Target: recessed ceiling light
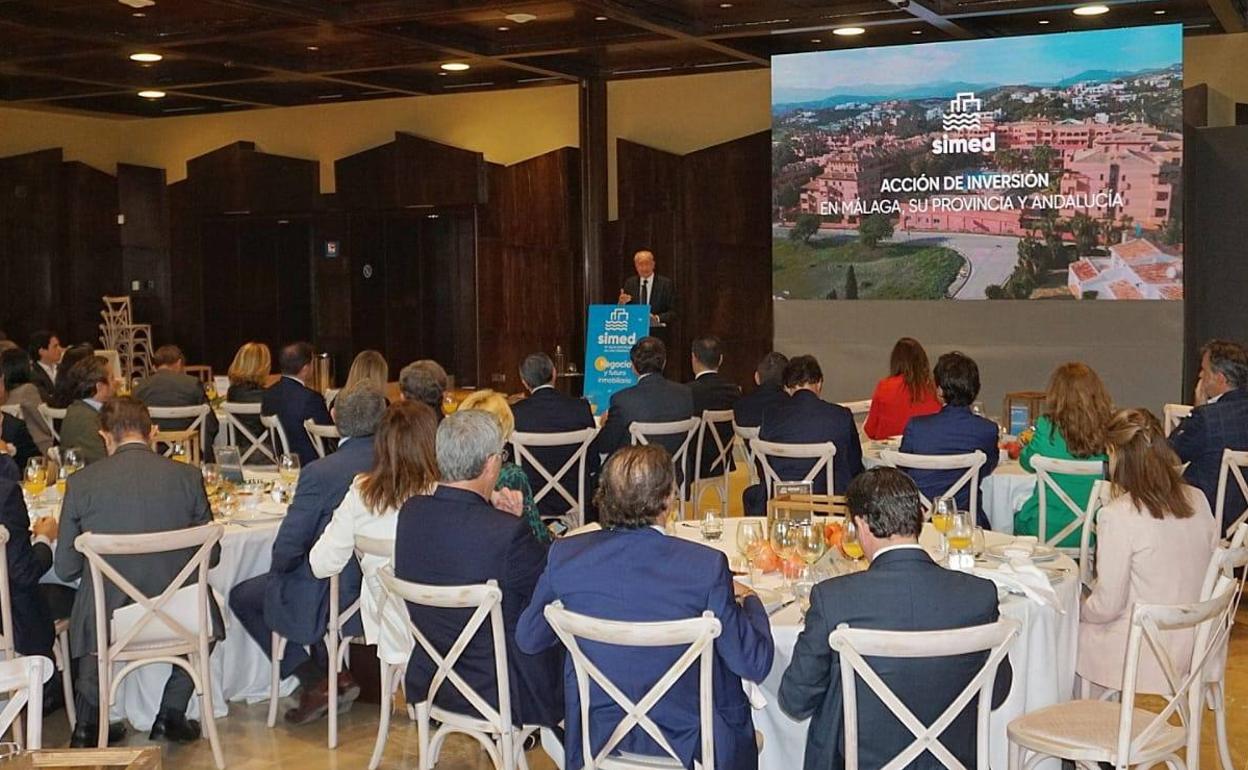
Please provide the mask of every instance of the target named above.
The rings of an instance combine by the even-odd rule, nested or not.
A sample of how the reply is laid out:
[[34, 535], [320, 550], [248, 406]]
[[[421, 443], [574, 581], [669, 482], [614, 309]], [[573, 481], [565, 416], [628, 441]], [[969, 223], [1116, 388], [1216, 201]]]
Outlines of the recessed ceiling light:
[[607, 21], [609, 17], [600, 15], [593, 18], [597, 22]]
[[131, 14], [131, 16], [137, 18], [142, 18], [146, 16], [146, 13], [142, 12], [135, 12]]
[[721, 2], [718, 6], [722, 9], [727, 9], [733, 7], [733, 3], [727, 2]]
[[1167, 11], [1159, 9], [1154, 11], [1154, 15], [1165, 15]]
[[1051, 23], [1048, 19], [1043, 19], [1038, 21], [1038, 24], [1043, 25], [1047, 25]]
[[441, 65], [441, 69], [450, 72], [461, 72], [470, 69], [470, 65], [463, 62], [448, 62]]
[[822, 42], [823, 41], [819, 38], [813, 38], [809, 41], [814, 44], [818, 44]]
[[1108, 6], [1099, 4], [1077, 6], [1073, 11], [1074, 14], [1080, 16], [1095, 16], [1104, 14], [1109, 12]]
[[911, 33], [913, 35], [922, 35], [924, 31], [920, 30], [912, 30]]
[[833, 34], [840, 36], [858, 36], [865, 33], [865, 29], [861, 27], [850, 26], [848, 27], [840, 27], [833, 30]]
[[507, 31], [511, 28], [507, 26], [500, 26], [496, 29], [499, 31]]
[[159, 99], [164, 98], [167, 94], [163, 91], [157, 90], [143, 90], [138, 92], [138, 96], [148, 99]]
[[535, 20], [539, 17], [530, 13], [514, 13], [503, 17], [507, 20], [517, 24], [524, 24]]
[[163, 58], [162, 54], [147, 52], [138, 52], [130, 55], [129, 59], [136, 62], [149, 63], [160, 62]]
[[436, 74], [439, 76], [447, 76], [450, 74], [447, 72], [443, 71]]
[[318, 51], [320, 51], [319, 46], [313, 45], [308, 45], [310, 46], [306, 46], [306, 50], [313, 52]]

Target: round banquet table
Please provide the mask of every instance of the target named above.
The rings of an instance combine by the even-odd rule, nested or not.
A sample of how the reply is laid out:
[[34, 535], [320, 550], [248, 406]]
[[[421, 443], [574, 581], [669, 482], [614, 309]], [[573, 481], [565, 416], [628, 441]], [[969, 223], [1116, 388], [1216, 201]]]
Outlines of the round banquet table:
[[[1005, 702], [991, 714], [989, 746], [991, 768], [1005, 770], [1008, 765], [1007, 724], [1027, 712], [1072, 699], [1075, 686], [1075, 663], [1078, 633], [1079, 581], [1074, 561], [1061, 555], [1056, 565], [1065, 571], [1065, 577], [1053, 584], [1064, 613], [1022, 596], [1010, 594], [1001, 600], [1000, 615], [1021, 621], [1022, 631], [1008, 655], [1014, 672], [1011, 690]], [[772, 669], [760, 686], [767, 704], [754, 712], [754, 726], [764, 737], [759, 763], [760, 770], [791, 770], [802, 767], [809, 720], [794, 720], [779, 708], [779, 688], [783, 674], [790, 663], [803, 620], [798, 604], [791, 604], [771, 615], [770, 622], [776, 650]], [[676, 525], [676, 535], [724, 551], [733, 562], [740, 558], [736, 548], [736, 529], [742, 518], [726, 518], [722, 539], [710, 543], [702, 539], [697, 524], [683, 523]], [[760, 578], [760, 588], [780, 585], [778, 573]], [[922, 542], [929, 547], [935, 543], [936, 532], [927, 524]], [[989, 546], [1011, 539], [996, 533], [986, 533]], [[1057, 770], [1061, 765], [1055, 760], [1040, 765], [1048, 770]]]

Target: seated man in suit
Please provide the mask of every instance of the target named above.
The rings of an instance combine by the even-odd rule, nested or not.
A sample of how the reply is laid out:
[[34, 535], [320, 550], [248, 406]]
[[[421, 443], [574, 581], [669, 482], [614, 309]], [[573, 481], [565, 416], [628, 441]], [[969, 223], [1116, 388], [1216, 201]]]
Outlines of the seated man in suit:
[[[637, 384], [619, 391], [612, 396], [606, 420], [590, 449], [596, 457], [607, 455], [620, 448], [631, 444], [629, 426], [634, 422], [668, 422], [686, 420], [694, 415], [693, 396], [688, 386], [667, 380], [662, 373], [666, 360], [666, 345], [656, 337], [645, 337], [638, 341], [630, 351], [631, 366], [638, 379]], [[683, 440], [683, 436], [659, 436], [656, 443], [661, 443], [674, 455]]]
[[333, 424], [323, 396], [305, 385], [311, 379], [314, 354], [313, 348], [307, 342], [295, 342], [284, 346], [279, 356], [280, 380], [265, 391], [261, 403], [261, 414], [268, 416], [276, 414], [286, 435], [290, 451], [299, 456], [302, 465], [308, 465], [319, 458], [302, 423], [309, 419], [320, 426]]
[[[42, 453], [30, 433], [25, 421], [6, 413], [0, 413], [0, 457], [7, 455], [12, 457], [18, 468], [24, 469], [28, 460], [33, 457], [41, 457]], [[0, 376], [0, 404], [4, 403], [7, 396], [6, 384]]]
[[[764, 441], [788, 444], [813, 444], [831, 442], [837, 448], [832, 462], [834, 490], [826, 490], [826, 473], [821, 469], [812, 480], [814, 494], [842, 494], [849, 482], [863, 470], [859, 434], [851, 412], [846, 407], [821, 400], [823, 377], [818, 361], [812, 356], [802, 355], [790, 359], [783, 372], [783, 386], [790, 397], [764, 413], [759, 436]], [[767, 458], [773, 470], [783, 481], [801, 481], [818, 461], [811, 459], [785, 458]], [[760, 483], [747, 487], [742, 498], [746, 515], [765, 515], [767, 497], [766, 479], [760, 477]]]
[[[972, 627], [998, 621], [997, 587], [987, 580], [936, 565], [917, 540], [924, 521], [916, 485], [898, 469], [876, 468], [859, 475], [849, 486], [846, 500], [871, 566], [868, 570], [823, 581], [814, 587], [804, 626], [798, 638], [791, 663], [783, 675], [779, 693], [780, 707], [795, 719], [811, 718], [803, 770], [829, 770], [843, 766], [843, 709], [839, 658], [829, 644], [829, 634], [843, 623], [852, 628], [898, 631], [928, 631]], [[963, 656], [925, 659], [868, 659], [886, 684], [925, 726], [932, 724], [979, 671], [987, 657], [986, 652]], [[915, 738], [861, 681], [857, 686], [859, 766], [881, 768]], [[939, 739], [967, 767], [973, 766], [976, 754], [975, 703], [974, 699]], [[994, 709], [1002, 704], [1009, 692], [1013, 675], [1007, 658], [999, 667], [992, 697]], [[927, 751], [907, 765], [913, 768], [944, 767]]]
[[[111, 399], [100, 410], [100, 425], [108, 456], [69, 477], [60, 519], [55, 560], [56, 573], [64, 582], [79, 580], [87, 570], [84, 557], [73, 544], [81, 533], [136, 534], [176, 530], [212, 523], [212, 517], [200, 469], [162, 457], [151, 449], [156, 431], [146, 407], [134, 397], [119, 397]], [[99, 692], [96, 628], [92, 580], [82, 579], [70, 617], [70, 647], [77, 664], [75, 695], [78, 721], [71, 737], [71, 747], [95, 746], [97, 740]], [[149, 738], [189, 742], [200, 738], [200, 724], [184, 716], [194, 688], [190, 676], [176, 666], [169, 676]], [[159, 596], [195, 554], [193, 550], [143, 555], [109, 557], [108, 562], [146, 596]], [[109, 612], [130, 603], [127, 596], [110, 586], [104, 599]], [[223, 638], [224, 628], [216, 602], [211, 600], [212, 639]], [[109, 742], [122, 739], [125, 726], [118, 722], [109, 729]], [[211, 564], [216, 565], [220, 550], [213, 550]]]
[[[502, 464], [503, 434], [497, 418], [482, 410], [465, 410], [446, 417], [437, 429], [436, 452], [441, 480], [432, 494], [413, 497], [402, 506], [397, 521], [394, 566], [398, 579], [433, 585], [470, 585], [496, 580], [502, 593], [502, 609], [509, 675], [511, 712], [514, 724], [556, 726], [563, 716], [559, 680], [562, 661], [558, 649], [531, 655], [521, 652], [515, 644], [515, 629], [522, 611], [529, 604], [546, 559], [547, 547], [538, 541], [522, 516], [523, 499], [517, 490], [494, 490]], [[494, 708], [499, 707], [492, 636], [487, 630], [472, 637], [454, 669], [469, 686]], [[435, 647], [446, 652], [458, 637], [473, 610], [407, 606], [412, 620]], [[414, 650], [407, 669], [405, 691], [413, 703], [426, 697], [436, 667], [419, 645]], [[439, 689], [434, 702], [441, 708], [471, 716], [479, 712], [447, 681]]]
[[101, 357], [91, 355], [78, 361], [70, 371], [64, 374], [74, 386], [74, 400], [68, 407], [60, 429], [60, 447], [77, 447], [87, 466], [108, 456], [101, 434], [100, 410], [113, 396], [112, 372], [109, 363]]
[[[554, 385], [557, 375], [552, 361], [548, 355], [539, 352], [528, 355], [520, 365], [519, 374], [528, 396], [512, 406], [516, 432], [539, 433], [561, 433], [595, 428], [594, 416], [586, 400], [565, 395], [557, 390]], [[571, 458], [575, 450], [559, 447], [535, 447], [530, 450], [537, 461], [553, 475]], [[537, 502], [539, 511], [543, 517], [559, 516], [567, 512], [569, 504], [558, 492], [553, 489]], [[541, 490], [547, 482], [536, 470], [526, 463], [522, 463], [534, 492]], [[571, 472], [557, 481], [575, 497], [578, 493], [579, 483], [575, 473]], [[592, 452], [586, 452], [586, 475], [597, 470]], [[520, 458], [515, 456], [514, 461], [520, 462]]]
[[444, 418], [443, 401], [448, 384], [448, 376], [443, 367], [432, 359], [422, 359], [409, 364], [402, 369], [399, 378], [400, 393], [403, 399], [419, 401], [429, 406], [434, 412], [436, 418], [439, 422]]
[[766, 354], [758, 364], [754, 375], [755, 389], [739, 398], [734, 405], [734, 421], [738, 426], [757, 428], [761, 426], [763, 415], [767, 410], [788, 399], [788, 395], [783, 386], [783, 373], [789, 359], [782, 354], [774, 351]]
[[[751, 711], [740, 680], [763, 681], [771, 667], [775, 649], [765, 608], [754, 593], [733, 581], [726, 557], [719, 551], [662, 533], [665, 519], [676, 504], [674, 474], [669, 456], [661, 446], [637, 446], [618, 450], [606, 463], [596, 494], [603, 530], [557, 541], [551, 548], [547, 566], [516, 632], [520, 649], [534, 653], [558, 647], [558, 642], [543, 613], [546, 605], [559, 600], [568, 610], [604, 619], [631, 622], [670, 621], [697, 617], [710, 610], [724, 629], [714, 643], [714, 729], [715, 767], [730, 770], [752, 770], [758, 763]], [[633, 648], [593, 645], [592, 661], [633, 700], [639, 699], [673, 665], [681, 650], [670, 648]], [[692, 767], [700, 752], [698, 679], [688, 671], [649, 714], [687, 767]], [[569, 657], [564, 673], [567, 767], [582, 767], [582, 729], [575, 674]], [[624, 714], [602, 691], [594, 687], [590, 708], [594, 716], [590, 745], [598, 752]], [[639, 728], [632, 729], [619, 746], [620, 751], [667, 757], [661, 747]]]
[[[1183, 475], [1187, 482], [1201, 489], [1209, 501], [1211, 510], [1216, 510], [1218, 482], [1223, 450], [1248, 450], [1248, 350], [1237, 343], [1224, 340], [1211, 340], [1202, 349], [1200, 375], [1195, 390], [1195, 407], [1190, 416], [1180, 422], [1170, 436], [1170, 443], [1181, 461], [1189, 463]], [[1221, 525], [1226, 530], [1244, 511], [1247, 504], [1234, 479], [1230, 477], [1226, 486], [1226, 497]]]
[[[691, 345], [691, 365], [695, 376], [693, 381], [688, 384], [693, 396], [694, 415], [701, 417], [704, 411], [731, 411], [741, 394], [739, 386], [720, 374], [719, 369], [723, 361], [722, 344], [718, 337], [710, 336], [696, 339]], [[728, 453], [723, 463], [715, 465], [718, 449], [709, 433], [704, 438], [700, 461], [702, 478], [717, 477], [733, 470], [732, 452]], [[728, 447], [733, 438], [732, 424], [724, 424], [717, 429], [721, 441]], [[697, 448], [695, 442], [690, 449], [696, 453]]]
[[[971, 483], [977, 487], [997, 466], [1000, 455], [997, 423], [972, 413], [971, 406], [980, 392], [980, 378], [976, 361], [957, 351], [943, 354], [938, 360], [933, 372], [938, 398], [942, 404], [941, 410], [935, 414], [911, 417], [906, 426], [900, 446], [902, 452], [925, 455], [942, 455], [965, 454], [978, 450], [984, 452], [986, 460], [976, 479], [967, 483], [955, 494], [958, 510], [969, 510]], [[923, 495], [932, 500], [946, 492], [965, 471], [959, 470], [902, 469], [915, 481]], [[982, 497], [977, 521], [982, 528], [989, 528], [990, 523], [983, 510]]]
[[634, 256], [634, 266], [637, 273], [626, 280], [618, 298], [619, 304], [649, 305], [651, 310], [651, 321], [653, 325], [670, 326], [677, 316], [674, 288], [670, 278], [655, 273], [655, 257], [650, 250], [638, 250]]
[[33, 362], [31, 380], [38, 390], [42, 399], [46, 404], [53, 391], [58, 375], [58, 367], [65, 349], [55, 332], [47, 330], [40, 330], [31, 335], [28, 352]]
[[[329, 706], [328, 677], [331, 671], [324, 640], [329, 618], [329, 579], [318, 579], [312, 572], [308, 556], [348, 491], [356, 475], [370, 470], [374, 457], [374, 434], [386, 408], [384, 393], [367, 383], [342, 390], [335, 401], [334, 412], [342, 439], [336, 451], [305, 466], [301, 471], [294, 498], [273, 542], [270, 572], [239, 583], [230, 593], [229, 605], [247, 632], [268, 655], [271, 651], [271, 633], [275, 631], [288, 640], [281, 664], [281, 677], [296, 676], [300, 684], [298, 705], [284, 713], [289, 724], [305, 724], [326, 716]], [[339, 609], [344, 610], [358, 598], [362, 578], [358, 563], [352, 558], [340, 574]], [[359, 687], [347, 671], [337, 676], [340, 704], [347, 707], [359, 696]], [[358, 615], [347, 626], [348, 631], [361, 631]]]
[[[150, 407], [184, 407], [197, 406], [209, 403], [204, 387], [200, 380], [184, 372], [185, 358], [180, 348], [175, 345], [163, 345], [154, 352], [153, 361], [157, 371], [141, 381], [133, 395]], [[218, 429], [218, 422], [214, 414], [209, 410], [202, 426], [204, 444], [210, 451]], [[193, 423], [193, 418], [169, 420], [155, 420], [162, 430], [174, 431], [185, 430]]]
[[53, 558], [51, 546], [57, 536], [58, 524], [54, 516], [44, 516], [31, 524], [20, 484], [22, 474], [11, 458], [0, 454], [0, 524], [8, 530], [10, 538], [5, 549], [14, 628], [15, 649], [19, 655], [41, 655], [51, 658], [54, 638], [53, 619], [39, 588], [40, 579], [52, 565]]

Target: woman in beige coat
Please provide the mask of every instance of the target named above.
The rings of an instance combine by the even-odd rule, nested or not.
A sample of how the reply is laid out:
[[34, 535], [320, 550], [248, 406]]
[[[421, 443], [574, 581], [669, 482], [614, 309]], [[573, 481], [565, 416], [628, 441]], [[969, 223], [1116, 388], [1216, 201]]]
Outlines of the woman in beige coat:
[[[1146, 409], [1127, 409], [1114, 414], [1108, 427], [1110, 479], [1115, 497], [1100, 511], [1097, 528], [1097, 580], [1081, 609], [1077, 672], [1081, 678], [1104, 689], [1123, 690], [1123, 672], [1133, 607], [1138, 603], [1171, 604], [1198, 602], [1204, 576], [1218, 539], [1218, 528], [1203, 493], [1182, 481], [1178, 460], [1166, 441], [1159, 421]], [[1157, 659], [1147, 645], [1141, 649], [1137, 688], [1140, 693], [1166, 693], [1169, 689]], [[1185, 632], [1163, 632], [1168, 655], [1177, 663], [1190, 659], [1195, 635]]]

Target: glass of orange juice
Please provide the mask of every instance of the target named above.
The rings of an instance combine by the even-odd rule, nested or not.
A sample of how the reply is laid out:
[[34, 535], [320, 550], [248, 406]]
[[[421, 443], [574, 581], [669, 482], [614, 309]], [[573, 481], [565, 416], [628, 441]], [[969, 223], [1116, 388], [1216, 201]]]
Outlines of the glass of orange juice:
[[23, 486], [32, 499], [41, 495], [46, 487], [47, 468], [42, 457], [33, 457], [28, 460], [25, 470]]

